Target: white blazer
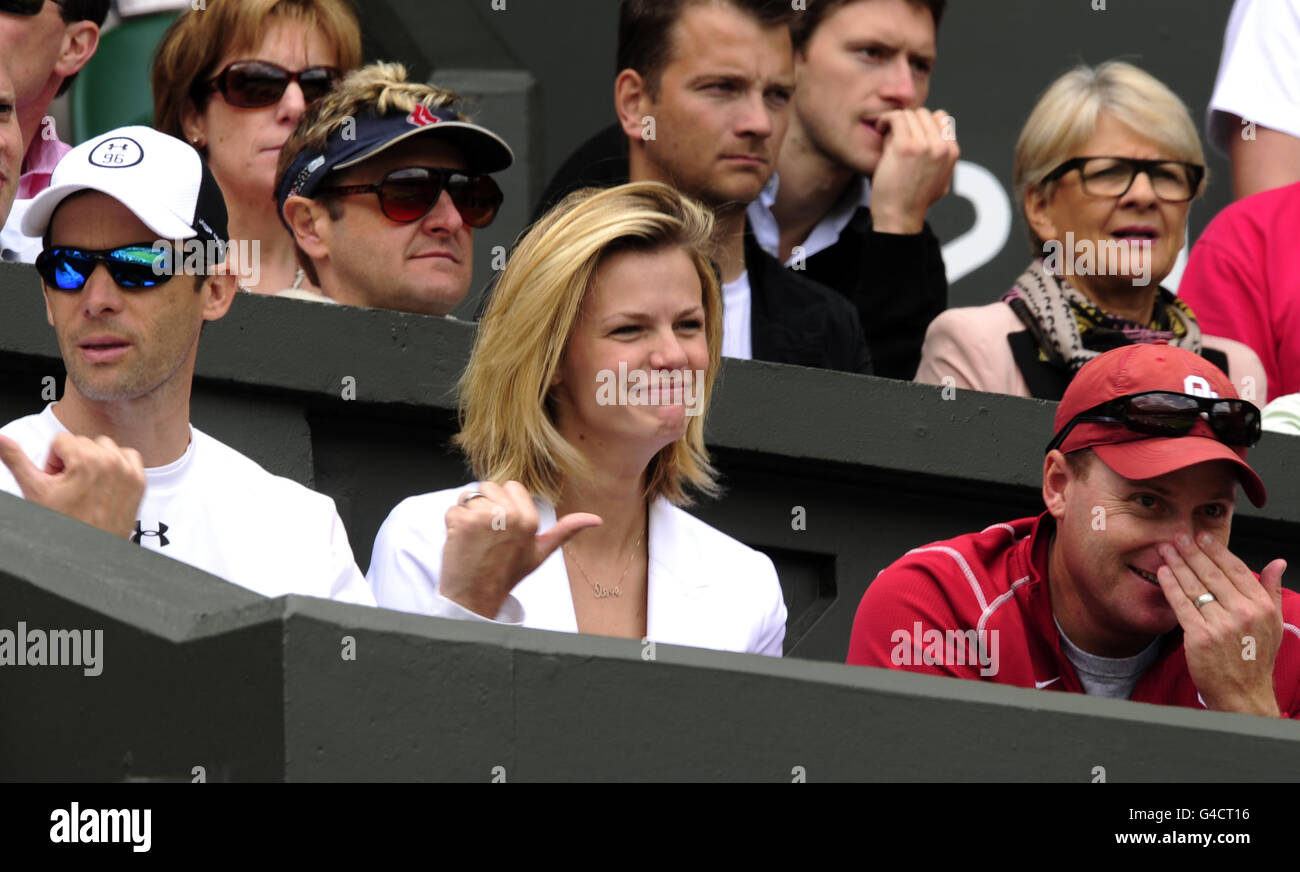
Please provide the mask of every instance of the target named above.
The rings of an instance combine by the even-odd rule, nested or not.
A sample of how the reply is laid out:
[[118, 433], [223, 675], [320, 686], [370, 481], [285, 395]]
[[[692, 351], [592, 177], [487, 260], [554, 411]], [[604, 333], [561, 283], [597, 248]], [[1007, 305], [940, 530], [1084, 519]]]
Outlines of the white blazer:
[[[770, 559], [660, 498], [650, 505], [648, 521], [648, 594], [647, 637], [654, 642], [781, 656], [787, 613], [779, 580]], [[453, 619], [489, 620], [440, 595], [438, 588], [446, 529], [445, 514], [469, 486], [409, 497], [393, 509], [376, 536], [368, 579], [380, 607]], [[494, 622], [546, 630], [577, 632], [577, 621], [563, 549], [557, 549], [516, 586]], [[548, 502], [535, 498], [541, 533], [556, 524], [555, 510]]]

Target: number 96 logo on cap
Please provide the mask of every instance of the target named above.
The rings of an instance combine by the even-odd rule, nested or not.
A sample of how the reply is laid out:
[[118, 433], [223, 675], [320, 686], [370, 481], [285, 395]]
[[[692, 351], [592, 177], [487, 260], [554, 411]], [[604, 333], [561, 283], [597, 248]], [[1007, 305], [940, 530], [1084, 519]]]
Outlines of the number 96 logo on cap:
[[91, 152], [88, 159], [91, 164], [107, 168], [126, 168], [140, 163], [143, 158], [143, 151], [141, 147], [135, 140], [128, 137], [114, 137], [105, 140], [96, 146]]

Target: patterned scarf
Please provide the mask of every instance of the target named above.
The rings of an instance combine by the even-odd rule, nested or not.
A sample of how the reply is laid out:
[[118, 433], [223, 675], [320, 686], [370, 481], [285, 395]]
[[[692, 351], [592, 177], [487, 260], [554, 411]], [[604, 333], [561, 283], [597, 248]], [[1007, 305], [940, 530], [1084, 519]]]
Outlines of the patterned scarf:
[[1150, 324], [1145, 325], [1114, 315], [1099, 308], [1061, 277], [1047, 273], [1039, 259], [1027, 269], [1002, 299], [1011, 306], [1038, 343], [1040, 360], [1075, 371], [1101, 353], [1125, 345], [1166, 340], [1169, 344], [1200, 354], [1202, 350], [1202, 335], [1194, 314], [1186, 304], [1165, 288], [1158, 287]]

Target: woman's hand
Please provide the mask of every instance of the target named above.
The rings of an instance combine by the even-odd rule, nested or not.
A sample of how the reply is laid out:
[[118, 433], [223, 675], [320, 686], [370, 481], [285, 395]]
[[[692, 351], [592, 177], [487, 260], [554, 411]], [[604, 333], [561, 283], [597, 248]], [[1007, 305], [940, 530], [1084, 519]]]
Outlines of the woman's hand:
[[[518, 481], [509, 481], [502, 485], [492, 482], [479, 483], [476, 490], [467, 490], [446, 514], [447, 536], [442, 557], [440, 592], [443, 596], [484, 617], [495, 619], [514, 586], [532, 572], [554, 551], [583, 529], [600, 525], [603, 521], [599, 516], [588, 513], [573, 513], [560, 518], [550, 530], [538, 535], [538, 515], [530, 494]], [[467, 499], [474, 492], [483, 495]]]

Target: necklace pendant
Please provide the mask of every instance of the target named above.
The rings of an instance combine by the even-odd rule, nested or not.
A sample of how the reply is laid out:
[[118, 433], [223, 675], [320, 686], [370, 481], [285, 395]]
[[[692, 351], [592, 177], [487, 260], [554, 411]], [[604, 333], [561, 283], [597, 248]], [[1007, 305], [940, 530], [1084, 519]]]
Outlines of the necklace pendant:
[[594, 583], [593, 588], [596, 598], [601, 599], [613, 597], [621, 597], [621, 587], [617, 586], [612, 589], [606, 587], [598, 583]]

